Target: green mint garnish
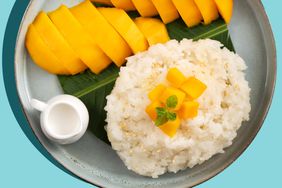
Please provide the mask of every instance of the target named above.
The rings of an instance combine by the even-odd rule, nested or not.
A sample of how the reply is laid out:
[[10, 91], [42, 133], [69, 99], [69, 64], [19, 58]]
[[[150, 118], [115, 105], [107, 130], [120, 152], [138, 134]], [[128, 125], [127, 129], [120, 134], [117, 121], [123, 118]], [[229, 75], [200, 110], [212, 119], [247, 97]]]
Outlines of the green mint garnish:
[[166, 106], [169, 108], [175, 108], [176, 107], [178, 103], [178, 99], [176, 95], [173, 95], [169, 97], [166, 102]]
[[178, 103], [178, 100], [176, 95], [172, 95], [167, 99], [165, 107], [158, 107], [156, 108], [157, 118], [155, 122], [156, 127], [157, 126], [160, 126], [168, 122], [168, 121], [172, 121], [176, 120], [177, 116], [178, 115], [174, 112], [170, 110], [176, 107]]

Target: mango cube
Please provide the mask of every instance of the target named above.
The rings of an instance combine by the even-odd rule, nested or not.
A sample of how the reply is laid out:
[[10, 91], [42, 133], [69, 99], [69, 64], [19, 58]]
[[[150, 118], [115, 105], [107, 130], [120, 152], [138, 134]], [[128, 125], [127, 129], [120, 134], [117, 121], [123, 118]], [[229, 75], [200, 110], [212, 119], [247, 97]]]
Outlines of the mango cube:
[[196, 78], [195, 77], [191, 77], [189, 78], [184, 82], [180, 88], [182, 90], [190, 97], [193, 99], [195, 99], [202, 95], [202, 93], [206, 90], [207, 86], [202, 82]]
[[168, 121], [168, 122], [158, 127], [163, 131], [163, 132], [171, 138], [176, 134], [178, 129], [180, 126], [180, 120], [177, 116], [176, 120], [172, 121]]
[[152, 90], [148, 95], [149, 99], [152, 101], [154, 101], [158, 99], [166, 88], [164, 85], [160, 84], [159, 85], [155, 87], [156, 88]]
[[160, 103], [162, 102], [156, 101], [153, 102], [149, 105], [147, 107], [145, 111], [146, 111], [146, 112], [153, 121], [157, 119], [157, 114], [156, 109], [157, 107], [161, 107], [164, 106]]
[[168, 98], [174, 95], [177, 97], [178, 101], [176, 107], [175, 106], [174, 110], [179, 110], [180, 108], [181, 107], [186, 95], [185, 94], [185, 93], [178, 89], [171, 87], [169, 87], [165, 89], [163, 93], [160, 97], [160, 102], [163, 102], [161, 103], [166, 104]]
[[182, 105], [179, 111], [178, 112], [179, 117], [182, 119], [193, 118], [197, 116], [198, 114], [199, 103], [195, 101], [185, 101]]
[[167, 77], [167, 80], [171, 83], [173, 87], [179, 88], [184, 82], [186, 79], [186, 78], [179, 69], [175, 68], [173, 68], [169, 70], [166, 79]]

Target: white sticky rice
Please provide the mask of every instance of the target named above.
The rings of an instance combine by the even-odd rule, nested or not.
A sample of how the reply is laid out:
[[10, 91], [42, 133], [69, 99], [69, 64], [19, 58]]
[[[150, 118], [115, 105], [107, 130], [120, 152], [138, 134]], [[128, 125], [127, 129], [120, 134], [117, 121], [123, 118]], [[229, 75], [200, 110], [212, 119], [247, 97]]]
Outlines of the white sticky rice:
[[[236, 132], [240, 127], [243, 121], [249, 120], [250, 104], [250, 90], [243, 71], [247, 68], [243, 59], [234, 53], [223, 47], [220, 42], [208, 39], [195, 42], [185, 39], [180, 42], [172, 40], [164, 44], [160, 44], [153, 46], [147, 51], [128, 58], [127, 67], [122, 67], [114, 88], [112, 92], [107, 98], [107, 104], [105, 108], [107, 112], [107, 123], [106, 130], [113, 149], [116, 151], [129, 170], [132, 170], [140, 175], [149, 176], [156, 178], [166, 172], [176, 172], [202, 163], [218, 153], [224, 153], [223, 149], [231, 145], [233, 140], [236, 136]], [[145, 108], [150, 102], [147, 95], [155, 86], [161, 83], [170, 84], [165, 80], [168, 69], [177, 67], [187, 77], [194, 76], [206, 84], [208, 88], [198, 100], [200, 104], [198, 116], [196, 118], [181, 122], [181, 126], [176, 135], [172, 138], [168, 137], [156, 126], [145, 112]]]

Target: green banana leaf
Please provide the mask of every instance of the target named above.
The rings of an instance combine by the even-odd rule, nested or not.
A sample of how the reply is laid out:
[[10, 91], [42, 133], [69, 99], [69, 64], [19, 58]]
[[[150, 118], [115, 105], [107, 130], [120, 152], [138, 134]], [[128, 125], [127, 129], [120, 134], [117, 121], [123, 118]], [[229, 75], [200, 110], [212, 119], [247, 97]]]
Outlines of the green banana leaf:
[[[94, 74], [88, 70], [81, 74], [73, 76], [58, 76], [61, 85], [65, 93], [78, 97], [84, 102], [87, 107], [89, 112], [90, 118], [89, 130], [100, 139], [107, 143], [109, 143], [106, 132], [104, 128], [106, 124], [105, 120], [106, 118], [106, 113], [104, 109], [106, 102], [106, 96], [110, 94], [114, 86], [116, 80], [119, 74], [119, 68], [113, 64], [104, 71], [98, 75]], [[234, 49], [229, 34], [227, 26], [223, 20], [219, 19], [208, 25], [200, 25], [193, 28], [188, 28], [182, 20], [179, 19], [167, 25], [167, 29], [171, 39], [181, 40], [185, 38], [196, 40], [207, 38], [209, 38], [220, 41], [222, 43], [230, 50], [234, 51]]]

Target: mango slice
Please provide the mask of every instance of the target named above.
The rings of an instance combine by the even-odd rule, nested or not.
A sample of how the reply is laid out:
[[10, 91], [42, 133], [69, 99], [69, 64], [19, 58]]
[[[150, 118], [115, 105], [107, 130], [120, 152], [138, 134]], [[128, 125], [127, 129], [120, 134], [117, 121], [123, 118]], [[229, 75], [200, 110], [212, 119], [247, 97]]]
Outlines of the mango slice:
[[160, 84], [156, 86], [148, 95], [149, 99], [152, 101], [154, 101], [158, 99], [164, 91], [166, 88], [164, 85]]
[[101, 14], [97, 9], [90, 1], [87, 0], [82, 3], [70, 9], [72, 13], [81, 24], [88, 32], [93, 37], [97, 44], [104, 52], [117, 66], [121, 66], [132, 53], [130, 48], [122, 37], [118, 33], [108, 22]]
[[179, 110], [181, 106], [184, 101], [186, 95], [185, 94], [185, 93], [178, 89], [171, 87], [167, 87], [169, 88], [166, 88], [162, 94], [159, 99], [160, 99], [160, 103], [161, 102], [164, 104], [166, 104], [168, 98], [174, 95], [177, 97], [178, 101], [177, 105], [176, 106], [173, 110]]
[[202, 82], [196, 78], [195, 77], [191, 77], [187, 79], [180, 88], [182, 90], [189, 96], [193, 99], [195, 99], [202, 95], [202, 93], [206, 90], [207, 86]]
[[219, 12], [227, 24], [230, 23], [233, 11], [233, 0], [214, 0], [219, 11]]
[[219, 16], [217, 8], [215, 3], [214, 0], [194, 0], [195, 3], [199, 9], [202, 15], [204, 20], [204, 24], [210, 24], [212, 21], [216, 20]]
[[91, 0], [92, 2], [99, 3], [107, 5], [112, 5], [112, 4], [111, 0]]
[[198, 114], [199, 103], [195, 101], [185, 101], [182, 105], [179, 111], [178, 110], [178, 114], [181, 119], [185, 119], [192, 118], [196, 117]]
[[115, 8], [98, 8], [99, 11], [118, 32], [125, 40], [128, 44], [132, 50], [134, 54], [147, 50], [149, 45], [145, 37], [141, 31], [140, 31], [136, 25], [127, 14], [124, 10]]
[[87, 68], [85, 64], [82, 62], [78, 56], [69, 45], [57, 29], [49, 18], [46, 13], [42, 12], [40, 12], [33, 22], [33, 24], [42, 38], [43, 40], [53, 53], [58, 59], [65, 68], [73, 75], [79, 73], [83, 71]]
[[111, 0], [112, 4], [117, 8], [118, 8], [128, 11], [136, 10], [136, 9], [134, 5], [131, 0]]
[[178, 129], [180, 126], [180, 120], [177, 116], [176, 120], [172, 121], [168, 121], [168, 122], [158, 127], [163, 131], [163, 132], [171, 138], [176, 134]]
[[170, 68], [167, 74], [167, 77], [166, 77], [169, 82], [170, 82], [172, 86], [178, 88], [183, 84], [186, 79], [186, 78], [179, 69], [175, 68], [171, 68], [171, 70]]
[[146, 111], [146, 112], [153, 121], [155, 121], [157, 119], [157, 115], [156, 108], [158, 107], [162, 107], [162, 105], [159, 101], [155, 101], [153, 102], [149, 105], [147, 107], [145, 111]]
[[151, 0], [132, 0], [132, 2], [141, 16], [144, 17], [149, 17], [153, 16], [158, 15], [158, 12]]
[[83, 62], [90, 68], [90, 70], [97, 74], [107, 67], [112, 62], [97, 45], [89, 33], [85, 31], [78, 21], [74, 17], [66, 6], [62, 5], [62, 6], [53, 12], [49, 13], [49, 17], [50, 17], [52, 21], [70, 45], [76, 52], [80, 57]]
[[69, 72], [65, 69], [57, 58], [43, 41], [33, 24], [31, 24], [28, 29], [26, 36], [25, 44], [28, 51], [30, 55], [34, 62], [35, 63], [42, 68], [50, 73], [55, 74], [60, 74], [64, 75], [65, 74], [69, 74]]
[[200, 11], [194, 1], [195, 0], [172, 0], [175, 6], [183, 20], [188, 27], [192, 27], [199, 24], [202, 20], [203, 19]]
[[172, 2], [172, 0], [151, 0], [154, 5], [159, 13], [160, 16], [162, 20], [165, 24], [169, 23], [179, 18], [179, 15], [176, 8]]
[[137, 26], [142, 32], [145, 36], [150, 46], [159, 43], [164, 43], [170, 40], [165, 24], [158, 19], [154, 18], [149, 18], [139, 17], [134, 20], [134, 21]]

